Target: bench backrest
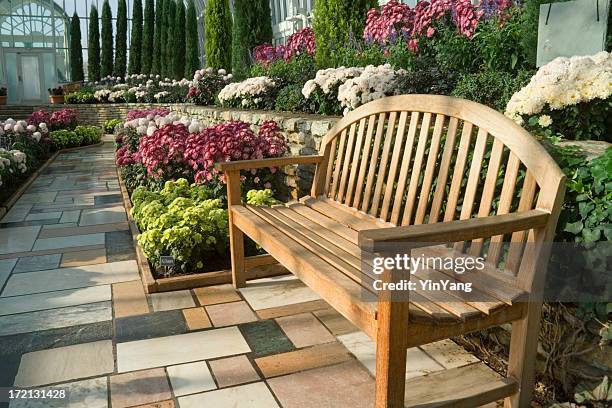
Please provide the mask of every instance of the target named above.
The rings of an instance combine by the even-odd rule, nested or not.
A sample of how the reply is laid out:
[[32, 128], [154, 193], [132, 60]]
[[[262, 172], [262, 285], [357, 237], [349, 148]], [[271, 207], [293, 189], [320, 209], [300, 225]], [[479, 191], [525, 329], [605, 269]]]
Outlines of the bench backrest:
[[[547, 151], [524, 129], [502, 114], [478, 103], [451, 97], [432, 95], [403, 95], [377, 100], [352, 111], [335, 125], [323, 140], [320, 151], [326, 158], [315, 177], [312, 193], [315, 197], [323, 196], [368, 214], [392, 225], [408, 225], [448, 221], [523, 211], [537, 208], [552, 212], [558, 211], [564, 190], [564, 175]], [[473, 255], [484, 254], [490, 264], [498, 265], [503, 261], [504, 268], [518, 274], [522, 257], [506, 254], [495, 242], [507, 241], [501, 237], [493, 237], [485, 243], [481, 241], [455, 248]], [[514, 244], [537, 239], [532, 235], [525, 232], [508, 236]], [[539, 239], [551, 240], [551, 232]], [[556, 224], [556, 215], [550, 221]]]

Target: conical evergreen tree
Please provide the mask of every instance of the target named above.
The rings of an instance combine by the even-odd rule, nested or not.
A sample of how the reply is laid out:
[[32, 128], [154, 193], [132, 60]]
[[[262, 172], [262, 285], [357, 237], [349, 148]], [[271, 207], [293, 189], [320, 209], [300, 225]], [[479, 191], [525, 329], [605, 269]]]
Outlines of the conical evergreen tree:
[[171, 0], [163, 0], [162, 16], [161, 39], [161, 49], [160, 70], [160, 74], [163, 78], [167, 71], [166, 64], [167, 48], [168, 20], [168, 16], [170, 4], [169, 4]]
[[157, 0], [155, 7], [155, 13], [154, 38], [153, 49], [152, 64], [151, 73], [156, 75], [160, 74], [161, 70], [162, 42], [163, 18], [163, 14], [164, 0]]
[[234, 18], [232, 40], [232, 73], [238, 78], [243, 78], [247, 76], [251, 60], [250, 53], [254, 47], [263, 43], [271, 43], [273, 35], [271, 20], [271, 12], [269, 4], [269, 0], [234, 0]]
[[89, 26], [88, 30], [89, 34], [88, 45], [88, 79], [91, 81], [100, 81], [100, 45], [99, 22], [99, 18], [97, 8], [92, 5], [89, 17]]
[[83, 57], [81, 39], [80, 19], [75, 11], [72, 17], [70, 25], [70, 59], [71, 75], [72, 81], [84, 81]]
[[128, 70], [128, 74], [137, 74], [141, 73], [142, 36], [142, 4], [141, 0], [134, 0], [132, 18], [132, 28], [130, 46], [130, 50]]
[[101, 37], [102, 41], [101, 46], [101, 76], [104, 77], [112, 75], [113, 71], [113, 40], [112, 17], [112, 12], [108, 0], [105, 0], [102, 7], [101, 30]]
[[141, 73], [148, 75], [151, 73], [154, 41], [154, 0], [145, 0], [143, 35], [143, 48], [141, 64]]
[[174, 44], [174, 40], [175, 26], [174, 26], [176, 14], [176, 5], [175, 0], [167, 0], [168, 6], [167, 23], [166, 27], [167, 31], [166, 40], [166, 58], [164, 62], [164, 68], [162, 69], [165, 78], [172, 78], [174, 73], [173, 72], [173, 60], [175, 55]]
[[178, 80], [182, 79], [184, 74], [186, 58], [185, 51], [186, 53], [186, 40], [185, 35], [186, 23], [185, 8], [183, 0], [179, 0], [176, 6], [176, 14], [174, 22], [173, 61], [173, 77]]
[[207, 67], [231, 69], [232, 57], [231, 42], [232, 44], [232, 18], [230, 13], [229, 0], [208, 0], [205, 12], [205, 38], [206, 60]]
[[118, 0], [115, 47], [114, 75], [118, 77], [124, 78], [126, 73], [127, 63], [127, 11], [126, 0]]
[[195, 6], [193, 0], [189, 0], [186, 17], [186, 59], [184, 77], [188, 79], [191, 79], [195, 71], [199, 69], [200, 65], [199, 38], [197, 16]]

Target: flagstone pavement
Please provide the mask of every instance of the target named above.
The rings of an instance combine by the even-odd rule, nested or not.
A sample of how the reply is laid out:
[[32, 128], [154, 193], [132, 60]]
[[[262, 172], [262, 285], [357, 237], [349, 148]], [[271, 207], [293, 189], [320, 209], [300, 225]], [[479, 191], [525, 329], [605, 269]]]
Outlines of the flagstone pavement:
[[[373, 407], [375, 358], [374, 343], [291, 275], [249, 282], [240, 292], [227, 285], [146, 295], [142, 287], [117, 179], [111, 138], [104, 145], [60, 154], [0, 222], [0, 387], [61, 387], [69, 391], [67, 400], [13, 400], [9, 407], [85, 407], [89, 408], [156, 407], [160, 408], [231, 407], [266, 408], [279, 407]], [[479, 361], [450, 340], [408, 350], [407, 379]]]

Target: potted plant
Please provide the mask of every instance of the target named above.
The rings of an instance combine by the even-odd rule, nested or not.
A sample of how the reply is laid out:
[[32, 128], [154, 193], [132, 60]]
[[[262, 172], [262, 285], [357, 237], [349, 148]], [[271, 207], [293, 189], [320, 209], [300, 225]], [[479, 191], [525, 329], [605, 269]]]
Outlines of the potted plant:
[[54, 88], [50, 88], [48, 89], [49, 95], [49, 99], [51, 104], [63, 104], [64, 102], [64, 90], [61, 86], [59, 87]]
[[6, 105], [7, 99], [7, 94], [8, 92], [6, 87], [0, 87], [0, 105]]

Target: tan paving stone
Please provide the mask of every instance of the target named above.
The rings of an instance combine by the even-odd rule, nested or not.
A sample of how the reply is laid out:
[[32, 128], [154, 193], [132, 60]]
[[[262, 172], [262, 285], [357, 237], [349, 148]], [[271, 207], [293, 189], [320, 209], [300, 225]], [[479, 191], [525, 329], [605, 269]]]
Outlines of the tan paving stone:
[[195, 308], [183, 309], [182, 312], [186, 322], [189, 330], [197, 330], [212, 327], [212, 325], [203, 307], [197, 307]]
[[116, 283], [112, 285], [113, 297], [113, 306], [115, 314], [115, 318], [118, 318], [149, 313], [149, 308], [145, 293], [140, 279], [135, 281], [132, 281]]
[[241, 301], [239, 302], [225, 303], [221, 304], [206, 306], [206, 310], [214, 326], [218, 327], [234, 325], [256, 321], [258, 318], [246, 302]]
[[335, 337], [310, 313], [304, 313], [302, 314], [282, 317], [276, 319], [281, 328], [297, 348], [305, 347], [313, 345], [326, 343], [336, 341]]
[[70, 252], [63, 255], [60, 267], [75, 267], [80, 266], [106, 263], [106, 251], [103, 249], [96, 249], [94, 250], [80, 251], [74, 252]]
[[210, 361], [210, 366], [216, 379], [220, 388], [228, 387], [255, 381], [260, 380], [259, 376], [246, 356], [242, 355], [233, 357]]
[[329, 309], [329, 305], [323, 300], [316, 300], [309, 302], [299, 303], [265, 309], [256, 311], [257, 315], [263, 320], [309, 312], [325, 309]]
[[266, 378], [274, 377], [335, 364], [350, 360], [352, 359], [347, 349], [340, 343], [328, 343], [294, 351], [259, 358], [254, 361]]
[[440, 341], [420, 346], [420, 348], [436, 361], [447, 369], [459, 367], [480, 361], [478, 358], [468, 352], [450, 339]]
[[110, 376], [111, 403], [113, 408], [122, 408], [131, 407], [135, 405], [140, 405], [158, 401], [167, 400], [172, 397], [170, 387], [164, 368], [159, 368]]
[[175, 404], [174, 401], [170, 400], [166, 400], [166, 401], [157, 402], [143, 405], [140, 405], [132, 408], [175, 408]]
[[228, 407], [237, 408], [278, 408], [279, 406], [270, 391], [263, 382], [254, 383], [228, 388], [180, 397], [178, 400], [181, 408], [224, 408]]
[[222, 303], [234, 302], [242, 300], [237, 292], [233, 287], [234, 286], [227, 284], [229, 285], [222, 285], [198, 288], [194, 289], [196, 295], [201, 306], [204, 306]]
[[338, 312], [331, 308], [326, 308], [326, 309], [313, 312], [314, 315], [336, 336], [354, 332], [358, 331], [358, 328], [345, 318]]
[[154, 312], [187, 308], [196, 306], [190, 290], [181, 290], [178, 291], [155, 293], [150, 294], [151, 301]]

